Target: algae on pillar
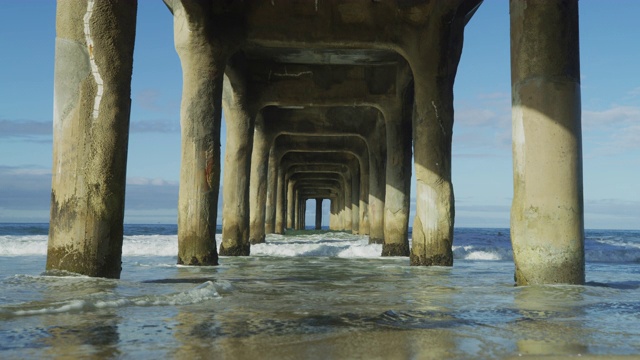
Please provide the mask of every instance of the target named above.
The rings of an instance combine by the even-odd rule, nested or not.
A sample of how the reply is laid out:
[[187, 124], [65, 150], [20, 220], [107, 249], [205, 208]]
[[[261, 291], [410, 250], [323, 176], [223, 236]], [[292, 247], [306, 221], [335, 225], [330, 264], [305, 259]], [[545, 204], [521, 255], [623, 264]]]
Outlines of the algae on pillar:
[[559, 283], [583, 284], [585, 280], [582, 166], [578, 6], [578, 0], [557, 0], [539, 1], [511, 0], [510, 4], [511, 32], [512, 96], [514, 195], [511, 213], [511, 235], [516, 272], [515, 277], [518, 285]]
[[93, 1], [58, 1], [56, 13], [56, 37], [54, 83], [53, 156], [50, 224], [46, 269], [51, 270], [63, 270], [98, 277], [120, 278], [125, 188], [130, 106], [130, 92], [137, 7], [137, 1], [131, 1], [100, 3], [98, 7]]

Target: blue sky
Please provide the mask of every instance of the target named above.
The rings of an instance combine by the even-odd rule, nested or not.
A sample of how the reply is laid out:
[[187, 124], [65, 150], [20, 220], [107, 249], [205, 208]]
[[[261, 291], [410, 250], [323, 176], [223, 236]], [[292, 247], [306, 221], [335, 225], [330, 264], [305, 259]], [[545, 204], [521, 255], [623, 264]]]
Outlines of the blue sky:
[[[639, 24], [640, 0], [581, 0], [580, 15], [585, 218], [585, 228], [640, 229], [640, 66]], [[508, 227], [512, 191], [510, 69], [508, 0], [485, 0], [465, 30], [465, 43], [455, 87], [455, 118], [453, 152], [453, 177], [456, 201], [456, 227]], [[48, 222], [49, 210], [52, 136], [54, 44], [55, 38], [55, 0], [4, 0], [0, 20], [0, 183], [0, 222]], [[137, 33], [132, 84], [132, 111], [129, 149], [125, 221], [129, 223], [175, 223], [180, 158], [179, 111], [181, 92], [181, 67], [173, 46], [172, 17], [161, 0], [139, 0]]]

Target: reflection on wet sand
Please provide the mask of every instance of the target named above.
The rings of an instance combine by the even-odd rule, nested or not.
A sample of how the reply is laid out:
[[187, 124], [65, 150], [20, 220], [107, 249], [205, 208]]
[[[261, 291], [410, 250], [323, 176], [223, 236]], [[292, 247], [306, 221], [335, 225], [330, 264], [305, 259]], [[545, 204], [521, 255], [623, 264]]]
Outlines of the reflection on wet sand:
[[[235, 282], [231, 291], [220, 290], [223, 299], [207, 306], [182, 307], [173, 320], [176, 325], [172, 334], [178, 346], [170, 355], [175, 358], [274, 359], [344, 359], [357, 358], [380, 359], [421, 359], [461, 357], [468, 351], [469, 339], [455, 334], [460, 328], [471, 325], [469, 321], [453, 316], [450, 306], [457, 291], [450, 284], [448, 269], [433, 269], [431, 281], [423, 287], [400, 292], [396, 287], [415, 284], [411, 282], [403, 283], [403, 278], [394, 284], [379, 283], [368, 292], [369, 297], [363, 297], [357, 286], [351, 286], [351, 292], [340, 284], [348, 279], [340, 268], [324, 268], [323, 274], [305, 272], [299, 275], [287, 270], [288, 277], [266, 279], [247, 269], [227, 269], [227, 276], [242, 278], [242, 282]], [[200, 275], [180, 268], [178, 278], [184, 279]], [[269, 286], [261, 285], [257, 293], [253, 282], [268, 282]], [[408, 269], [390, 268], [386, 272], [403, 272]]]
[[233, 313], [203, 317], [201, 313], [181, 312], [176, 318], [177, 325], [174, 335], [180, 346], [170, 355], [175, 358], [208, 358], [212, 357], [230, 359], [345, 359], [352, 358], [389, 359], [436, 358], [441, 359], [463, 354], [457, 347], [455, 334], [448, 328], [410, 329], [386, 328], [372, 323], [367, 326], [364, 321], [359, 326], [340, 324], [340, 317], [328, 317], [321, 319], [317, 317], [303, 317], [287, 321], [283, 319], [267, 321], [233, 320]]
[[520, 355], [564, 355], [580, 356], [589, 353], [590, 331], [584, 327], [582, 322], [581, 305], [584, 301], [583, 295], [584, 287], [578, 286], [531, 286], [518, 289], [514, 298], [515, 304], [521, 316], [513, 325], [513, 329], [518, 335], [517, 347]]
[[72, 311], [58, 314], [53, 313], [41, 317], [42, 326], [46, 331], [46, 336], [41, 338], [42, 345], [46, 347], [47, 357], [59, 359], [86, 357], [102, 359], [115, 358], [122, 355], [118, 347], [121, 341], [118, 326], [121, 320], [117, 314], [117, 310], [112, 308], [99, 309], [89, 316], [78, 316], [78, 312], [85, 311], [84, 307], [91, 307], [95, 305], [87, 305], [87, 300], [98, 294], [114, 291], [117, 282], [105, 280], [88, 281], [80, 277], [75, 281], [63, 282], [51, 281], [43, 294], [44, 300], [49, 303], [54, 303], [58, 302], [75, 304], [78, 308], [76, 312]]

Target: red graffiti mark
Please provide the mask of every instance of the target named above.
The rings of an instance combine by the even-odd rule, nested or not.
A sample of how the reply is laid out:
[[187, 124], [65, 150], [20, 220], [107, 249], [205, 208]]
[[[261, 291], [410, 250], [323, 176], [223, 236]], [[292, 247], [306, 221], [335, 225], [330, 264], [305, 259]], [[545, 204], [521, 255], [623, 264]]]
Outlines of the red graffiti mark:
[[205, 175], [206, 191], [210, 190], [213, 186], [213, 173], [214, 163], [213, 158], [209, 157], [207, 160], [207, 162], [205, 170]]

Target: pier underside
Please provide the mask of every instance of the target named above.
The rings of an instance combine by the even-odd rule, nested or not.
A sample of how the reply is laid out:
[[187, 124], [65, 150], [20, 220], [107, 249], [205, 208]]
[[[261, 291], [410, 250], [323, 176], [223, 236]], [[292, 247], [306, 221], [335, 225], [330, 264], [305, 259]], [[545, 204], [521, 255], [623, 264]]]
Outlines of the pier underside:
[[[454, 81], [463, 46], [464, 29], [482, 0], [381, 1], [270, 1], [164, 0], [174, 19], [174, 41], [183, 71], [183, 91], [180, 116], [182, 145], [178, 210], [178, 263], [193, 265], [218, 265], [218, 256], [249, 256], [252, 244], [264, 242], [266, 234], [305, 229], [307, 200], [316, 200], [315, 229], [322, 227], [322, 201], [330, 202], [329, 228], [368, 236], [370, 243], [382, 243], [382, 256], [408, 256], [412, 265], [453, 266], [454, 189], [451, 178]], [[55, 80], [54, 151], [50, 234], [47, 268], [67, 270], [94, 276], [119, 278], [120, 272], [131, 80], [136, 19], [136, 1], [126, 1], [103, 5], [58, 1]], [[577, 0], [511, 1], [514, 185], [512, 232], [517, 284], [584, 283], [584, 262]], [[222, 212], [222, 241], [218, 255], [215, 237], [218, 211]], [[410, 220], [411, 177], [415, 174], [415, 213]], [[220, 136], [226, 137], [225, 159], [221, 159]], [[219, 133], [223, 112], [226, 123], [226, 134]], [[413, 228], [411, 249], [409, 245], [409, 220]], [[221, 186], [223, 207], [217, 207]]]

